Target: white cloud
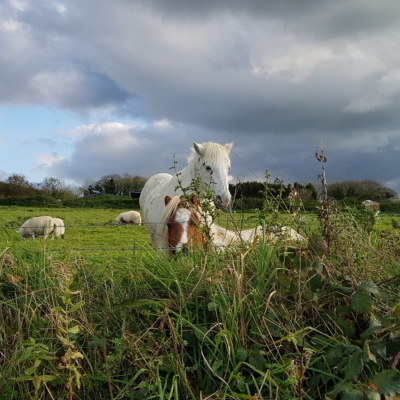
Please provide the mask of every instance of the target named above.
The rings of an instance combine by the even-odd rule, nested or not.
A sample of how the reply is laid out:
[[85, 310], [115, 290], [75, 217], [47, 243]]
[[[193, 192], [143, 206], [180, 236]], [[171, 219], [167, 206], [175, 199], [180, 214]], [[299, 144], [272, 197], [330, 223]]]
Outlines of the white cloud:
[[11, 7], [19, 11], [25, 11], [29, 6], [29, 5], [28, 1], [20, 0], [9, 0]]
[[136, 125], [129, 124], [129, 125], [118, 122], [105, 122], [96, 124], [94, 123], [86, 125], [82, 125], [77, 127], [70, 131], [63, 132], [59, 135], [68, 137], [83, 138], [89, 134], [103, 134], [101, 133], [107, 134], [111, 133], [114, 134], [118, 134], [118, 132], [125, 132], [130, 130], [136, 127]]
[[54, 102], [61, 98], [61, 99], [73, 95], [82, 85], [83, 78], [76, 70], [62, 69], [63, 70], [47, 71], [40, 72], [31, 79], [31, 85], [34, 91], [39, 94], [41, 99], [45, 102]]
[[353, 99], [342, 109], [346, 112], [361, 113], [366, 113], [372, 111], [380, 109], [390, 104], [390, 99], [386, 96], [385, 96], [380, 93], [368, 93], [359, 98]]
[[163, 129], [171, 127], [171, 123], [170, 121], [166, 119], [162, 119], [162, 120], [155, 121], [153, 124], [155, 128], [159, 129]]
[[36, 155], [35, 168], [41, 169], [50, 170], [54, 167], [53, 166], [65, 160], [66, 158], [62, 156], [52, 153], [40, 153]]
[[309, 78], [316, 67], [322, 63], [329, 61], [336, 60], [340, 57], [333, 52], [333, 50], [326, 47], [320, 47], [311, 45], [307, 46], [297, 44], [287, 51], [286, 50], [284, 55], [271, 59], [262, 60], [259, 62], [253, 60], [253, 72], [258, 76], [267, 78], [274, 77], [296, 83]]

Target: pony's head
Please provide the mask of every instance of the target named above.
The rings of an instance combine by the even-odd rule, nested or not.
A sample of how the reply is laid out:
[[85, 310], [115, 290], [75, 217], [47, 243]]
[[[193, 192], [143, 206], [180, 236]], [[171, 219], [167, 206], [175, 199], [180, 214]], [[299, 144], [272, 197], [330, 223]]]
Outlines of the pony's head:
[[166, 233], [168, 247], [173, 254], [182, 250], [186, 250], [197, 246], [204, 249], [207, 245], [204, 233], [201, 227], [203, 225], [200, 205], [196, 196], [192, 195], [189, 201], [182, 197], [177, 196], [171, 197], [167, 195], [165, 198], [166, 209], [169, 209], [168, 214], [168, 219], [166, 223], [167, 229], [167, 235]]
[[229, 191], [229, 182], [231, 179], [229, 172], [231, 164], [229, 155], [234, 142], [223, 145], [216, 143], [208, 142], [202, 144], [194, 143], [193, 151], [189, 159], [189, 163], [193, 163], [196, 169], [198, 177], [200, 178], [200, 190], [204, 192], [210, 189], [214, 195], [214, 199], [215, 205], [219, 208], [226, 208], [230, 203], [231, 199], [231, 195]]

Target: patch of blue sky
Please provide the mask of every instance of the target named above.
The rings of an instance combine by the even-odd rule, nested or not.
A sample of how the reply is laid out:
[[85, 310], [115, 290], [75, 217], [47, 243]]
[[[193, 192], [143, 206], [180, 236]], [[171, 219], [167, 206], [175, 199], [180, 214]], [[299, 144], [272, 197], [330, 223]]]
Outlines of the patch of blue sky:
[[35, 159], [37, 154], [50, 152], [68, 156], [72, 150], [68, 137], [61, 136], [60, 133], [74, 129], [78, 125], [84, 123], [80, 117], [70, 112], [58, 108], [41, 105], [39, 106], [4, 106], [0, 107], [0, 169], [7, 174], [11, 174], [15, 173], [25, 175], [28, 180], [35, 180], [44, 178], [43, 171], [38, 170], [35, 166]]
[[61, 108], [45, 105], [33, 105], [31, 106], [0, 106], [0, 179], [4, 179], [11, 174], [18, 174], [23, 175], [31, 182], [41, 182], [47, 175], [46, 169], [38, 165], [38, 155], [49, 154], [59, 157], [69, 158], [74, 150], [75, 137], [66, 133], [72, 132], [78, 127], [93, 124], [118, 120], [122, 124], [133, 125], [143, 128], [149, 124], [144, 119], [132, 118], [127, 112], [116, 117], [107, 110], [99, 110], [95, 113], [78, 114]]

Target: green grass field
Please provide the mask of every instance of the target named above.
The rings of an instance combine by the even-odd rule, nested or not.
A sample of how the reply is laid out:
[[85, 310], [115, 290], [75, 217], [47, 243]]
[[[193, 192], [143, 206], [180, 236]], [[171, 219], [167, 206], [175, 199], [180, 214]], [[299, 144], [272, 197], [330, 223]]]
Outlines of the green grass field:
[[[395, 359], [400, 352], [400, 246], [399, 217], [379, 216], [370, 235], [362, 231], [351, 214], [332, 216], [332, 241], [329, 255], [317, 248], [277, 242], [219, 252], [197, 253], [169, 258], [151, 248], [147, 232], [143, 226], [113, 226], [113, 220], [123, 209], [0, 207], [0, 400], [161, 399], [219, 400], [268, 399], [284, 400], [329, 398], [333, 400], [390, 398], [400, 393], [400, 373]], [[49, 215], [62, 218], [66, 225], [66, 239], [20, 239], [16, 231], [25, 220], [40, 215]], [[316, 215], [305, 214], [300, 216], [280, 215], [280, 221], [311, 234], [319, 232]], [[234, 214], [234, 224], [225, 213], [219, 217], [219, 223], [231, 229], [245, 229], [255, 225], [254, 213]]]

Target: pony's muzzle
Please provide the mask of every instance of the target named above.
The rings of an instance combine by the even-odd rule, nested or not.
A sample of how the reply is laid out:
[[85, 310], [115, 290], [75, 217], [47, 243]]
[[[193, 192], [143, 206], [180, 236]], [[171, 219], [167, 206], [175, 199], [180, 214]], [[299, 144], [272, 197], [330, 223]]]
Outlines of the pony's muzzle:
[[215, 204], [218, 209], [225, 208], [226, 208], [229, 206], [231, 198], [229, 197], [225, 197], [224, 200], [221, 196], [217, 195], [216, 197]]

